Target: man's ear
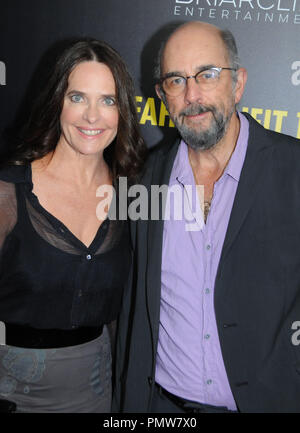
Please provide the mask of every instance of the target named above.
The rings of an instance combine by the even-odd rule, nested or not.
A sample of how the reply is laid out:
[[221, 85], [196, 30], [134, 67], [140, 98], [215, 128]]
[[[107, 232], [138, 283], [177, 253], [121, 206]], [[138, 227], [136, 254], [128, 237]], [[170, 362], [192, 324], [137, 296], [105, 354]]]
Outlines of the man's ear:
[[237, 81], [235, 85], [235, 104], [238, 104], [242, 97], [247, 80], [247, 70], [244, 68], [239, 68], [237, 72]]
[[161, 92], [162, 92], [161, 88], [159, 84], [156, 84], [155, 86], [155, 90], [157, 95], [159, 99], [162, 99]]

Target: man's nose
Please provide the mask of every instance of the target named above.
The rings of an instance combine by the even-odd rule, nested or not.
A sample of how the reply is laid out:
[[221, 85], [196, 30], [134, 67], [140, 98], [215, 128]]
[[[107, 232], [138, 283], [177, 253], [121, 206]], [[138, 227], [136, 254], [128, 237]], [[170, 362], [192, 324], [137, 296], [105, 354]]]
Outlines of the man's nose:
[[186, 80], [185, 95], [184, 95], [186, 104], [187, 103], [192, 103], [197, 101], [201, 103], [204, 93], [201, 87], [196, 81], [195, 77], [193, 76], [188, 76]]

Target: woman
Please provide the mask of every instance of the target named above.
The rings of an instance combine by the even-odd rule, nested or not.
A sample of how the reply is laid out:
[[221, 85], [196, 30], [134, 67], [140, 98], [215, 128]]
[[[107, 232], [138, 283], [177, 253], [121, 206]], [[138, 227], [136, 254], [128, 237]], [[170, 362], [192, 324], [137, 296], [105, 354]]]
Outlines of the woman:
[[130, 255], [127, 222], [103, 218], [100, 222], [96, 215], [96, 209], [99, 202], [96, 192], [99, 186], [106, 185], [116, 186], [118, 177], [125, 176], [133, 183], [141, 168], [145, 153], [145, 146], [138, 130], [132, 81], [119, 54], [104, 42], [89, 39], [80, 41], [70, 46], [58, 60], [50, 80], [34, 109], [24, 134], [24, 141], [6, 167], [0, 171], [0, 320], [6, 324], [6, 346], [0, 346], [0, 398], [15, 402], [19, 412], [109, 412], [111, 396], [111, 345], [106, 325], [116, 319], [119, 311], [123, 287], [130, 264]]

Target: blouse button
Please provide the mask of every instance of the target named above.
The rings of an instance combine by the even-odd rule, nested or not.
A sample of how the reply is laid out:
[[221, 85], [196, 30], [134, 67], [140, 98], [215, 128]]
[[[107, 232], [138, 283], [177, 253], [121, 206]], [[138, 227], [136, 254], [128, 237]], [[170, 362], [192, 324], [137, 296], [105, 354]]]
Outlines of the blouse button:
[[87, 260], [91, 260], [92, 257], [89, 253], [86, 257]]

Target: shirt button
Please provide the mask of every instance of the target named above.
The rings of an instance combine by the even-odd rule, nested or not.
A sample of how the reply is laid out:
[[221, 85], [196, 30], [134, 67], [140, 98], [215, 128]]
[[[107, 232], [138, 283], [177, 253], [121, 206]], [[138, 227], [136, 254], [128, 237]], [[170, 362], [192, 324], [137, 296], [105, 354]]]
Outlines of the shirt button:
[[89, 253], [87, 256], [86, 254], [86, 258], [87, 260], [91, 260], [92, 257]]
[[205, 339], [209, 339], [210, 337], [209, 333], [208, 335], [207, 333], [204, 337]]
[[206, 381], [207, 385], [213, 384], [212, 383], [212, 381], [213, 380], [209, 379]]
[[206, 250], [210, 250], [211, 246], [212, 245], [207, 244], [209, 245], [206, 245]]
[[210, 289], [208, 288], [206, 288], [205, 291], [206, 294], [209, 294], [210, 293]]

